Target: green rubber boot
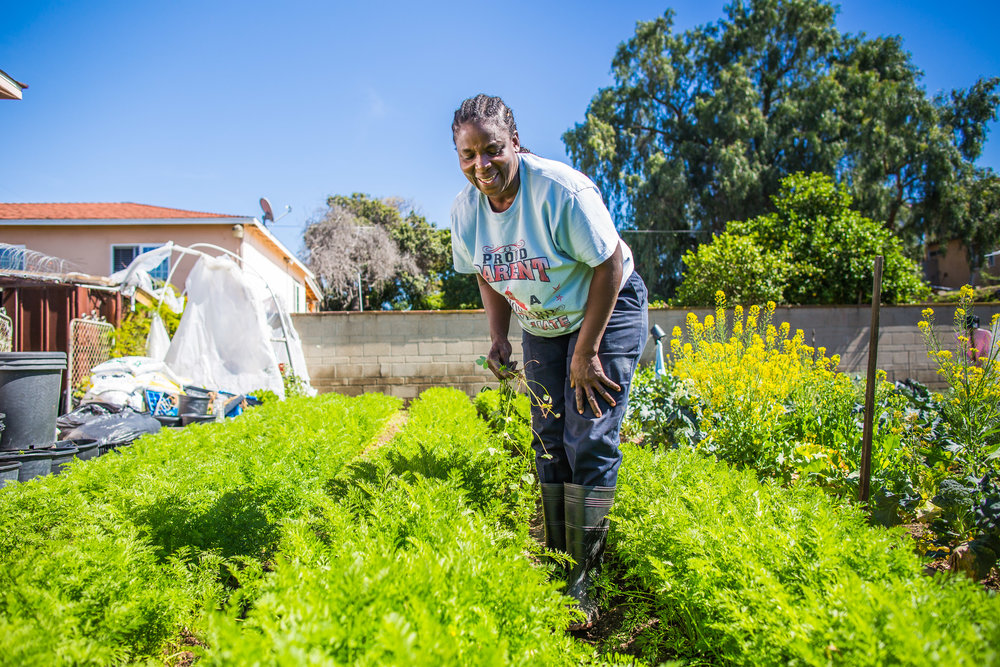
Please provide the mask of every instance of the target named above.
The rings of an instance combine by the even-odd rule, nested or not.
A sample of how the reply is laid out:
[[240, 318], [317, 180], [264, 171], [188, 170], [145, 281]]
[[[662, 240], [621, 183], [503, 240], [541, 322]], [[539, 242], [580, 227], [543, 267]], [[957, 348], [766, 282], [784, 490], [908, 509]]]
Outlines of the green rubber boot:
[[585, 486], [567, 483], [564, 487], [567, 552], [575, 562], [569, 576], [566, 594], [577, 600], [580, 610], [586, 615], [586, 621], [572, 626], [570, 630], [583, 629], [591, 626], [598, 614], [598, 605], [589, 592], [599, 570], [603, 557], [609, 524], [607, 516], [613, 504], [615, 487]]
[[545, 547], [550, 550], [566, 551], [565, 511], [564, 498], [564, 483], [541, 483], [542, 504], [545, 533]]

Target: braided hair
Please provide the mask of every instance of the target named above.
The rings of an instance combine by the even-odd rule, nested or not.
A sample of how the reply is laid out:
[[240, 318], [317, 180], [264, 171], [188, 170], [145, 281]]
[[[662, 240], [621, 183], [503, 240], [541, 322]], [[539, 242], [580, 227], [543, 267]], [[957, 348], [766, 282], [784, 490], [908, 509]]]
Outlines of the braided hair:
[[[453, 140], [461, 125], [468, 122], [474, 122], [482, 124], [489, 122], [496, 123], [499, 127], [507, 130], [512, 137], [517, 132], [517, 128], [513, 113], [500, 97], [481, 94], [464, 100], [454, 114], [452, 126]], [[522, 145], [518, 152], [525, 153], [531, 152]]]

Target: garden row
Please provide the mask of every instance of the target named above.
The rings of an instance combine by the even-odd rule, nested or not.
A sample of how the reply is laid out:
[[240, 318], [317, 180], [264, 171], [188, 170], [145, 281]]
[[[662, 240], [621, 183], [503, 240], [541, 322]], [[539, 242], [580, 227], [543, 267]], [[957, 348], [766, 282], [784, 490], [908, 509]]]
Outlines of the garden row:
[[[575, 664], [623, 661], [612, 650], [600, 657], [562, 632], [571, 614], [526, 534], [535, 496], [528, 458], [510, 453], [526, 434], [497, 439], [460, 391], [429, 390], [410, 406], [406, 425], [385, 444], [378, 436], [399, 407], [397, 400], [375, 394], [356, 398], [329, 395], [270, 404], [233, 421], [146, 436], [121, 453], [74, 465], [66, 473], [0, 491], [0, 655], [14, 664], [112, 664], [189, 659], [192, 652], [205, 664]], [[606, 587], [626, 596], [630, 624], [646, 626], [636, 643], [651, 664], [671, 658], [710, 663], [773, 664], [996, 663], [1000, 658], [1000, 601], [961, 578], [926, 578], [901, 533], [868, 526], [859, 510], [809, 485], [782, 486], [693, 451], [628, 448], [613, 517]], [[511, 411], [493, 394], [476, 400], [481, 411], [503, 429], [512, 429]]]
[[534, 509], [530, 463], [499, 445], [463, 393], [431, 389], [411, 406], [407, 425], [387, 443], [375, 448], [378, 434], [399, 406], [397, 400], [375, 394], [353, 399], [334, 395], [271, 404], [225, 424], [191, 427], [141, 439], [125, 452], [72, 466], [65, 474], [11, 487], [0, 493], [0, 654], [15, 664], [112, 664], [148, 660], [174, 661], [194, 652], [206, 664], [326, 662], [340, 664], [578, 664], [589, 660], [587, 649], [562, 633], [571, 613], [545, 571], [528, 557], [527, 517]]
[[670, 658], [701, 664], [775, 665], [885, 665], [979, 665], [1000, 663], [1000, 598], [983, 590], [964, 576], [927, 577], [907, 535], [899, 528], [871, 527], [858, 506], [834, 501], [820, 489], [809, 485], [783, 487], [771, 480], [760, 482], [753, 470], [742, 471], [689, 448], [664, 451], [627, 446], [621, 473], [609, 540], [609, 575], [604, 582], [618, 598], [627, 598], [629, 625], [649, 627], [636, 642], [651, 665]]
[[[804, 344], [802, 333], [771, 323], [772, 307], [727, 310], [720, 294], [716, 313], [701, 320], [690, 314], [685, 329], [675, 328], [665, 376], [644, 372], [635, 380], [629, 435], [644, 445], [627, 449], [612, 519], [610, 576], [604, 582], [615, 599], [629, 599], [628, 627], [648, 627], [637, 642], [650, 660], [677, 657], [698, 662], [748, 664], [992, 664], [1000, 662], [1000, 598], [961, 575], [925, 576], [927, 561], [964, 542], [982, 557], [970, 571], [981, 576], [994, 563], [1000, 527], [998, 468], [1000, 375], [996, 347], [977, 362], [971, 358], [963, 327], [969, 304], [959, 304], [953, 354], [933, 334], [933, 313], [927, 310], [922, 328], [950, 389], [937, 396], [918, 386], [877, 382], [872, 462], [874, 499], [868, 515], [856, 503], [861, 448], [863, 384], [837, 371], [838, 360]], [[931, 538], [917, 543], [901, 529], [869, 525], [873, 521], [889, 525], [920, 519]]]

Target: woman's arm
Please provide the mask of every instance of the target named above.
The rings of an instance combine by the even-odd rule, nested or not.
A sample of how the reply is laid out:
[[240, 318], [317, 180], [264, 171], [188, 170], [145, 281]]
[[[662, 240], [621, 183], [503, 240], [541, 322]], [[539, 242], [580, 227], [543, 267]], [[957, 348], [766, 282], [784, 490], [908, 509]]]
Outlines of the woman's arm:
[[497, 292], [483, 279], [481, 275], [477, 274], [477, 278], [481, 297], [488, 321], [491, 342], [491, 346], [487, 356], [487, 366], [499, 380], [504, 380], [513, 376], [517, 362], [509, 362], [512, 348], [508, 338], [510, 324], [511, 308], [507, 300]]
[[602, 414], [596, 398], [599, 393], [611, 407], [616, 403], [607, 390], [620, 391], [621, 387], [607, 377], [598, 357], [598, 349], [606, 327], [615, 306], [623, 272], [623, 259], [620, 243], [612, 255], [594, 269], [583, 319], [570, 367], [570, 384], [575, 390], [577, 412], [583, 414], [585, 402], [599, 418]]

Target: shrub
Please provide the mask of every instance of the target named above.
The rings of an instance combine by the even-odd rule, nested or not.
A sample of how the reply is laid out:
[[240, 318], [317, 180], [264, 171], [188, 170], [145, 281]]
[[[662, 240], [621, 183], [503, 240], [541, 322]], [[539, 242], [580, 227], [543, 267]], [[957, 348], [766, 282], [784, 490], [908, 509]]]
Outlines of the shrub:
[[916, 262], [906, 257], [901, 241], [882, 225], [850, 209], [851, 197], [844, 186], [839, 186], [827, 175], [797, 173], [783, 178], [778, 195], [772, 198], [776, 212], [744, 221], [728, 222], [725, 233], [684, 256], [685, 272], [677, 297], [681, 305], [709, 305], [714, 290], [722, 290], [743, 304], [770, 299], [780, 303], [807, 304], [850, 304], [870, 301], [873, 281], [873, 259], [881, 254], [884, 258], [881, 294], [885, 303], [906, 303], [925, 297], [929, 292]]
[[787, 253], [780, 250], [764, 249], [750, 236], [729, 232], [725, 232], [683, 255], [684, 278], [672, 303], [682, 306], [712, 305], [715, 292], [720, 289], [726, 292], [734, 303], [749, 304], [771, 301], [782, 302], [792, 268]]

